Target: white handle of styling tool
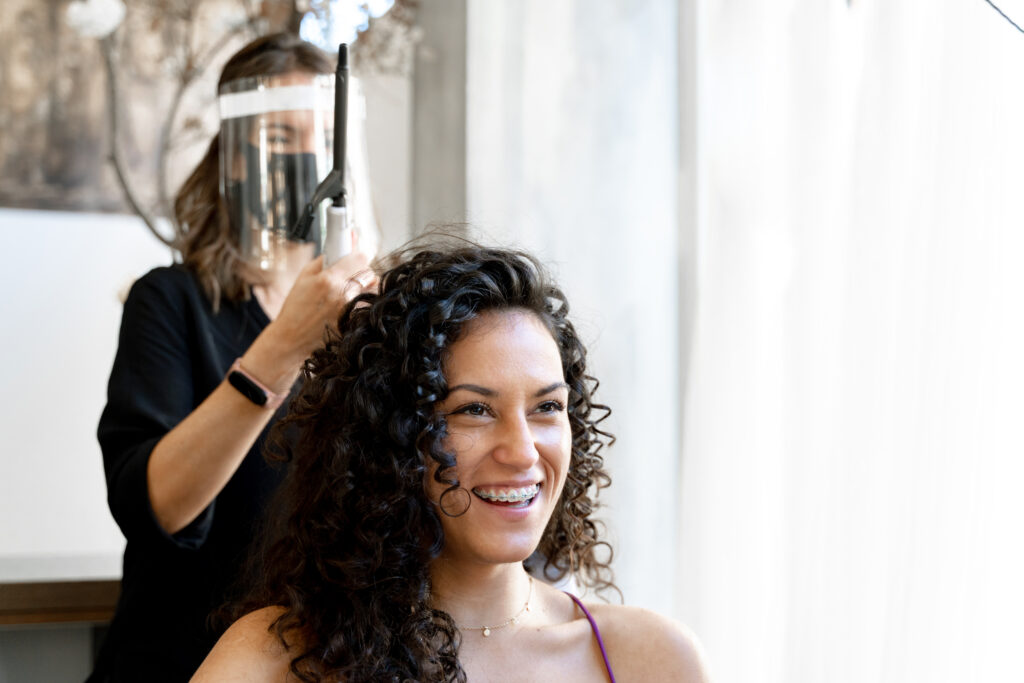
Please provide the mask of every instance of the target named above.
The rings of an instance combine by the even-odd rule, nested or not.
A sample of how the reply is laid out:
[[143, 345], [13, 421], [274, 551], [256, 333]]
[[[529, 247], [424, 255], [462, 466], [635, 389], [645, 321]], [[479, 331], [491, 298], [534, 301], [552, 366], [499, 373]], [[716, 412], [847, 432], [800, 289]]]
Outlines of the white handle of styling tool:
[[354, 250], [354, 233], [347, 220], [347, 207], [337, 207], [332, 205], [327, 207], [326, 231], [323, 249], [325, 266], [329, 266]]

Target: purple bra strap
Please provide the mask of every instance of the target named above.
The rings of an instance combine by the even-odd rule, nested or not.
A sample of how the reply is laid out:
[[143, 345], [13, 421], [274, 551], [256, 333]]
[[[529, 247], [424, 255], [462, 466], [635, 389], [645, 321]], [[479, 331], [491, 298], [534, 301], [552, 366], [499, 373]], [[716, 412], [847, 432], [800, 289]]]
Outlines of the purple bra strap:
[[578, 598], [570, 593], [566, 593], [582, 611], [589, 622], [600, 649], [611, 683], [615, 683], [615, 678], [608, 660], [607, 653], [597, 625], [595, 621], [590, 613]]

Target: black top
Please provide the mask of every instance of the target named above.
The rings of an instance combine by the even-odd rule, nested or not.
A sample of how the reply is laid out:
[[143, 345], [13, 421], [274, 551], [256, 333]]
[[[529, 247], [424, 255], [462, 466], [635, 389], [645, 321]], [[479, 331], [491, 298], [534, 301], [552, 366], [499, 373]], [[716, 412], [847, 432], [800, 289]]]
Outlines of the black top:
[[188, 681], [215, 642], [219, 632], [207, 625], [207, 615], [222, 604], [241, 567], [245, 552], [268, 497], [283, 477], [283, 469], [266, 464], [261, 453], [266, 433], [265, 429], [225, 488], [198, 518], [177, 534], [169, 535], [158, 524], [151, 509], [146, 482], [147, 461], [156, 443], [205, 399], [223, 379], [235, 359], [241, 356], [270, 321], [255, 299], [240, 304], [224, 301], [216, 315], [193, 273], [181, 265], [155, 269], [134, 284], [125, 303], [118, 347], [108, 387], [108, 402], [99, 422], [98, 435], [103, 454], [110, 510], [127, 540], [123, 566], [122, 593], [91, 681]]

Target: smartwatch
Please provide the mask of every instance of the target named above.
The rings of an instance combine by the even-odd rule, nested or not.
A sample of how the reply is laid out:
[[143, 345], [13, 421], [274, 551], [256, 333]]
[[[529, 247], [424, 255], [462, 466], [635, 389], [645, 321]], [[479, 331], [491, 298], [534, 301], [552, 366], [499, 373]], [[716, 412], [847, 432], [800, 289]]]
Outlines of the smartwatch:
[[233, 363], [226, 377], [227, 381], [240, 393], [257, 406], [275, 410], [282, 404], [288, 393], [275, 393], [246, 371], [241, 365], [241, 358], [237, 358]]

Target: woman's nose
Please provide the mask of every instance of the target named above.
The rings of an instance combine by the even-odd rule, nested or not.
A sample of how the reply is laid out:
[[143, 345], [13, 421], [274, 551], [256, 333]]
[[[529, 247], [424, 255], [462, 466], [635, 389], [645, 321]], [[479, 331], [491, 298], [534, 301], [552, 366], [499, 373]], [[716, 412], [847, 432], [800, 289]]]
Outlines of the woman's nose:
[[539, 457], [533, 432], [528, 422], [524, 416], [517, 416], [506, 421], [500, 429], [499, 440], [495, 447], [493, 455], [496, 460], [504, 464], [523, 469], [529, 468], [537, 461]]
[[315, 126], [307, 126], [300, 129], [299, 135], [300, 151], [306, 153], [316, 153], [321, 151], [320, 147], [322, 140], [322, 136], [318, 135]]

